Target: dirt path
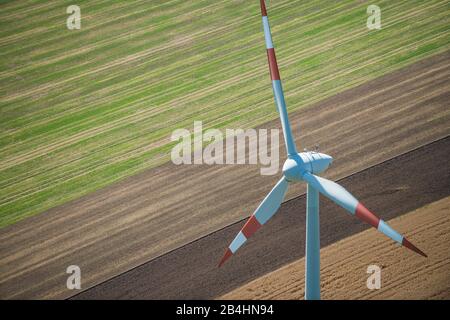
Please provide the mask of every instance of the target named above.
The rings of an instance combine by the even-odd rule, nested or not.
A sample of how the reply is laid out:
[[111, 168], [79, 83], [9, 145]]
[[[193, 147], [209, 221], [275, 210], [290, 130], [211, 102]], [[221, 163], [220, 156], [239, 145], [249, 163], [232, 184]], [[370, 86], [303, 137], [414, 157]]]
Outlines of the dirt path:
[[[83, 274], [83, 288], [88, 288], [170, 251], [248, 216], [276, 181], [278, 176], [261, 176], [257, 166], [177, 166], [168, 164], [145, 172], [99, 191], [0, 230], [0, 298], [66, 298], [74, 294], [65, 287], [67, 266], [74, 264], [81, 266]], [[323, 101], [291, 116], [293, 131], [300, 148], [312, 147], [318, 142], [322, 151], [334, 156], [336, 160], [326, 176], [335, 179], [343, 177], [450, 134], [449, 86], [450, 61], [448, 52], [436, 56]], [[297, 196], [304, 191], [303, 187], [293, 187], [287, 197]], [[265, 123], [264, 128], [280, 128], [279, 121]]]
[[[245, 222], [241, 221], [151, 261], [105, 282], [76, 296], [76, 299], [205, 299], [215, 298], [300, 258], [304, 256], [305, 216], [305, 196], [303, 195], [283, 204], [276, 216], [244, 246], [239, 251], [228, 263], [218, 270], [217, 265], [226, 247]], [[450, 172], [448, 172], [446, 155], [450, 153], [450, 137], [397, 157], [341, 180], [341, 184], [350, 190], [365, 204], [384, 219], [388, 220], [450, 195]], [[321, 243], [323, 247], [370, 228], [345, 212], [344, 210], [322, 197], [321, 202]], [[411, 240], [421, 246], [420, 239], [415, 239], [414, 233], [407, 233]], [[394, 248], [395, 244], [385, 238], [383, 244], [389, 248]]]
[[[389, 222], [396, 229], [407, 234], [412, 237], [428, 255], [427, 260], [409, 252], [403, 248], [385, 244], [387, 243], [376, 231], [371, 229], [337, 242], [321, 250], [322, 294], [323, 299], [450, 299], [450, 253], [449, 249], [450, 239], [450, 196], [421, 208], [410, 213], [394, 219]], [[225, 299], [303, 299], [304, 293], [304, 258], [299, 260], [269, 274], [253, 281], [221, 297]], [[381, 290], [369, 290], [365, 284], [369, 276], [366, 272], [369, 265], [378, 265], [381, 269]]]

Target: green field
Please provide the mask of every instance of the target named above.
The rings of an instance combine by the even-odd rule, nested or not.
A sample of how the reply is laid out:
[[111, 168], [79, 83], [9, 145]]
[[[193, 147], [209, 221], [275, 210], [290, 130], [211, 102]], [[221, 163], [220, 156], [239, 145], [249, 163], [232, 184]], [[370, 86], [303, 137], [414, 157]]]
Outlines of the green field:
[[[248, 128], [276, 118], [277, 114], [273, 103], [258, 1], [254, 0], [137, 1], [77, 0], [76, 4], [81, 7], [82, 29], [69, 31], [66, 27], [66, 7], [74, 1], [0, 1], [0, 228], [100, 188], [125, 177], [168, 161], [171, 146], [170, 135], [175, 128], [192, 128], [194, 120], [202, 120], [205, 128]], [[369, 31], [366, 26], [368, 1], [307, 1], [273, 0], [267, 3], [289, 110], [293, 111], [431, 55], [449, 49], [450, 1], [376, 1], [382, 10], [382, 31]]]

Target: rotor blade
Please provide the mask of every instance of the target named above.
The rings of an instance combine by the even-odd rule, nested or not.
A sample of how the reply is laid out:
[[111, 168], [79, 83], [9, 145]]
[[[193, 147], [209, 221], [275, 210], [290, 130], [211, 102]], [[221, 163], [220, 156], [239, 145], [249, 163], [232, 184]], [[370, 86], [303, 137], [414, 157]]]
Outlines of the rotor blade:
[[316, 176], [306, 171], [302, 178], [321, 193], [345, 209], [353, 215], [371, 225], [379, 231], [400, 244], [421, 255], [427, 258], [427, 255], [411, 243], [403, 236], [393, 229], [385, 222], [370, 211], [343, 187], [334, 182], [318, 176]]
[[280, 117], [286, 146], [288, 155], [291, 156], [297, 154], [295, 143], [293, 139], [292, 132], [290, 126], [282, 85], [274, 48], [266, 9], [264, 0], [260, 0], [262, 17], [266, 45], [269, 65], [273, 89], [275, 100]]
[[283, 176], [265, 198], [253, 214], [248, 220], [244, 226], [231, 243], [227, 249], [222, 259], [219, 264], [219, 267], [244, 244], [248, 238], [252, 235], [274, 215], [279, 208], [284, 198], [288, 185], [287, 181]]

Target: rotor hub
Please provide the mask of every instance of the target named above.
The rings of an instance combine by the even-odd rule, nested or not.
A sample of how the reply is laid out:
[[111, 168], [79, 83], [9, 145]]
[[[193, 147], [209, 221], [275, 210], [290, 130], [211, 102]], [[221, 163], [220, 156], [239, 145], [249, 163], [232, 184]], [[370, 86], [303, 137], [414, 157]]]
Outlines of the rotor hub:
[[318, 174], [324, 172], [331, 164], [333, 160], [331, 156], [321, 153], [313, 151], [308, 151], [306, 152], [298, 153], [294, 156], [290, 156], [285, 162], [283, 166], [283, 173], [287, 180], [292, 181], [299, 181], [303, 180], [302, 177], [305, 171], [314, 174]]

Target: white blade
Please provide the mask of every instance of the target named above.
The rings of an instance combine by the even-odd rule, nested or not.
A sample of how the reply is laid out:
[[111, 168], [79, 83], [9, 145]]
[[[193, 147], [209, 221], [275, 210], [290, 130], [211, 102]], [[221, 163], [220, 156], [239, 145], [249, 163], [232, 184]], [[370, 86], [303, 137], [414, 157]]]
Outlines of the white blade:
[[248, 220], [244, 226], [231, 243], [227, 249], [222, 259], [219, 264], [219, 267], [246, 242], [246, 240], [271, 218], [278, 210], [285, 196], [288, 186], [287, 181], [283, 176], [261, 203], [254, 213]]
[[338, 184], [334, 182], [318, 176], [316, 176], [308, 172], [303, 174], [303, 179], [308, 182], [311, 186], [361, 220], [368, 223], [393, 240], [419, 254], [426, 257], [426, 254], [411, 243], [403, 236], [393, 229], [381, 219], [371, 212], [369, 210], [344, 188]]

